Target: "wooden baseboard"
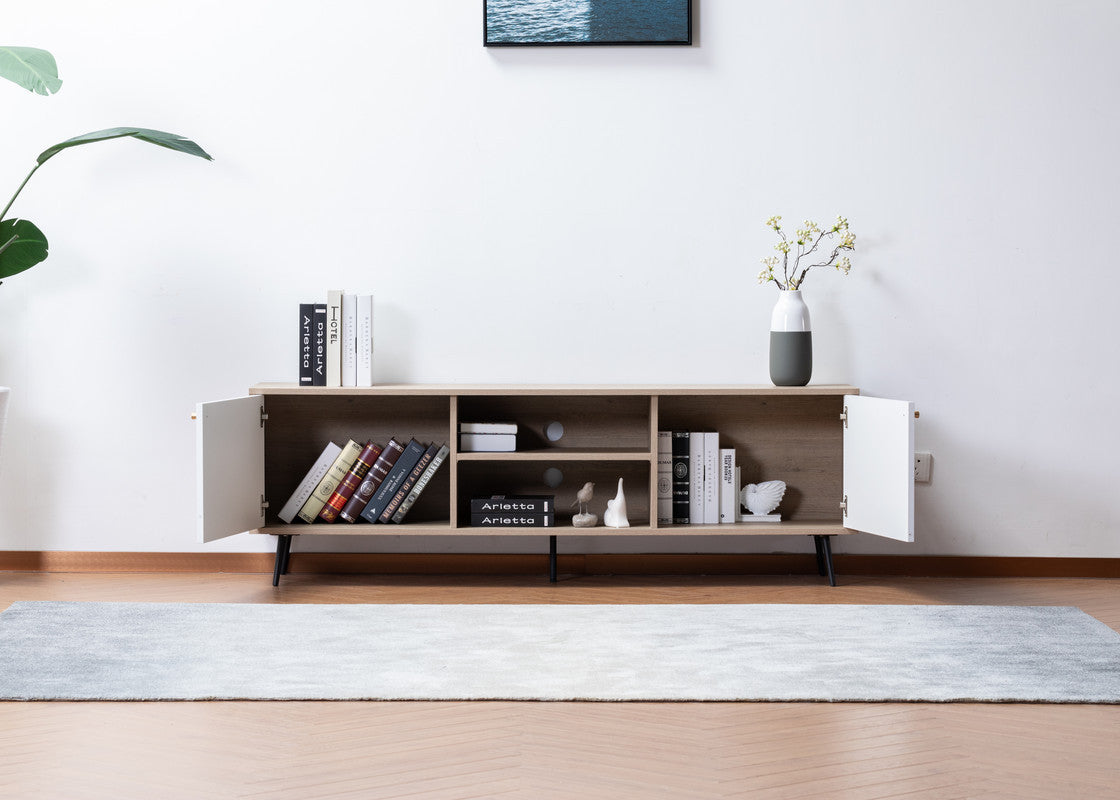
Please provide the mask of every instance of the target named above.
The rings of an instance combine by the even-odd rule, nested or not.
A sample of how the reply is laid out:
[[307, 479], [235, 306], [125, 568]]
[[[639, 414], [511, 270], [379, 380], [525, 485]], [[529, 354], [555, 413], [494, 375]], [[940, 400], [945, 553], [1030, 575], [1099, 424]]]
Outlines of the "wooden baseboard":
[[[945, 577], [1049, 577], [1120, 578], [1120, 558], [1062, 558], [868, 555], [836, 554], [833, 561], [839, 575], [887, 575]], [[269, 553], [162, 553], [128, 552], [0, 551], [0, 571], [32, 572], [129, 573], [272, 573], [275, 558]], [[547, 556], [531, 554], [382, 554], [360, 553], [292, 553], [290, 567], [292, 573], [321, 574], [547, 574]], [[612, 574], [817, 574], [816, 558], [810, 554], [563, 554], [558, 557], [558, 570], [564, 574], [589, 575]]]

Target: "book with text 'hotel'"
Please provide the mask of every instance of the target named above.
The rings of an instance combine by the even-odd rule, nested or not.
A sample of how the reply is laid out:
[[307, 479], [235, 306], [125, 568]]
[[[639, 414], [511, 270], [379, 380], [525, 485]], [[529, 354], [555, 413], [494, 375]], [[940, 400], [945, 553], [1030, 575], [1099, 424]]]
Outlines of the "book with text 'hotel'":
[[341, 387], [342, 329], [342, 290], [328, 290], [326, 306], [327, 342], [326, 353], [326, 387]]
[[306, 474], [280, 511], [278, 516], [284, 522], [291, 523], [343, 449], [333, 442], [329, 442], [325, 447], [316, 461]]
[[299, 512], [298, 517], [305, 522], [311, 523], [315, 521], [323, 507], [358, 457], [362, 451], [362, 446], [353, 440], [349, 440]]
[[340, 513], [339, 518], [346, 522], [355, 523], [361, 517], [361, 513], [392, 468], [405, 448], [394, 437], [390, 439], [367, 473], [364, 479]]
[[381, 446], [370, 440], [365, 445], [361, 453], [356, 460], [319, 513], [319, 519], [324, 522], [333, 523], [362, 482], [368, 471], [382, 451]]
[[450, 450], [447, 444], [443, 444], [437, 451], [434, 457], [391, 518], [392, 523], [401, 523], [449, 454]]
[[412, 438], [406, 446], [375, 493], [361, 513], [362, 519], [372, 523], [376, 522], [403, 482], [427, 449], [427, 446]]
[[401, 483], [397, 490], [377, 519], [379, 523], [389, 523], [396, 512], [410, 493], [413, 487], [424, 473], [441, 446], [434, 444], [429, 445], [416, 464]]

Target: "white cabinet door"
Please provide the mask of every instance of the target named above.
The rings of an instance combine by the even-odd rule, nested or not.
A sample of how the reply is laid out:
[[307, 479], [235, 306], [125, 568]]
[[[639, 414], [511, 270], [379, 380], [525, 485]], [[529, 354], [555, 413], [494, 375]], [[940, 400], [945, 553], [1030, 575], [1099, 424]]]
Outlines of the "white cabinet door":
[[843, 451], [843, 475], [845, 506], [843, 524], [847, 528], [902, 541], [914, 541], [914, 408], [910, 402], [851, 395], [845, 395], [844, 400], [846, 414]]
[[196, 413], [197, 435], [197, 522], [200, 540], [206, 542], [258, 528], [264, 524], [264, 453], [263, 396], [249, 396], [227, 400], [198, 404]]

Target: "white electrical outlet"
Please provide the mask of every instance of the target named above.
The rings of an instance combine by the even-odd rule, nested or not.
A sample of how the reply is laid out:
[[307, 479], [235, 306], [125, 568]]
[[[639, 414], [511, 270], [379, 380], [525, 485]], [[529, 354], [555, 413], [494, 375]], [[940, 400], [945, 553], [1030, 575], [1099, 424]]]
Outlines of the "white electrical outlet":
[[931, 478], [932, 453], [926, 451], [914, 453], [914, 478], [915, 482], [930, 482]]

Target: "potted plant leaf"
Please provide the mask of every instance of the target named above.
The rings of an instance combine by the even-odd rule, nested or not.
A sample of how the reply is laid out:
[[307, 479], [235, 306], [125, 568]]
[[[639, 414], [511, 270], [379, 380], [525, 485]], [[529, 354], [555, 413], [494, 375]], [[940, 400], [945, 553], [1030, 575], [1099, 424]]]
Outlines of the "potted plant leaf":
[[[150, 129], [131, 127], [118, 127], [79, 135], [50, 147], [39, 155], [34, 166], [0, 212], [0, 280], [22, 272], [44, 261], [49, 254], [46, 236], [29, 220], [8, 216], [11, 207], [31, 178], [45, 162], [66, 149], [81, 145], [118, 138], [129, 137], [208, 160], [213, 160], [197, 143], [179, 135]], [[0, 76], [36, 94], [47, 95], [57, 92], [63, 83], [58, 77], [55, 59], [48, 51], [36, 48], [0, 46]], [[3, 429], [7, 392], [0, 391], [0, 433]]]

